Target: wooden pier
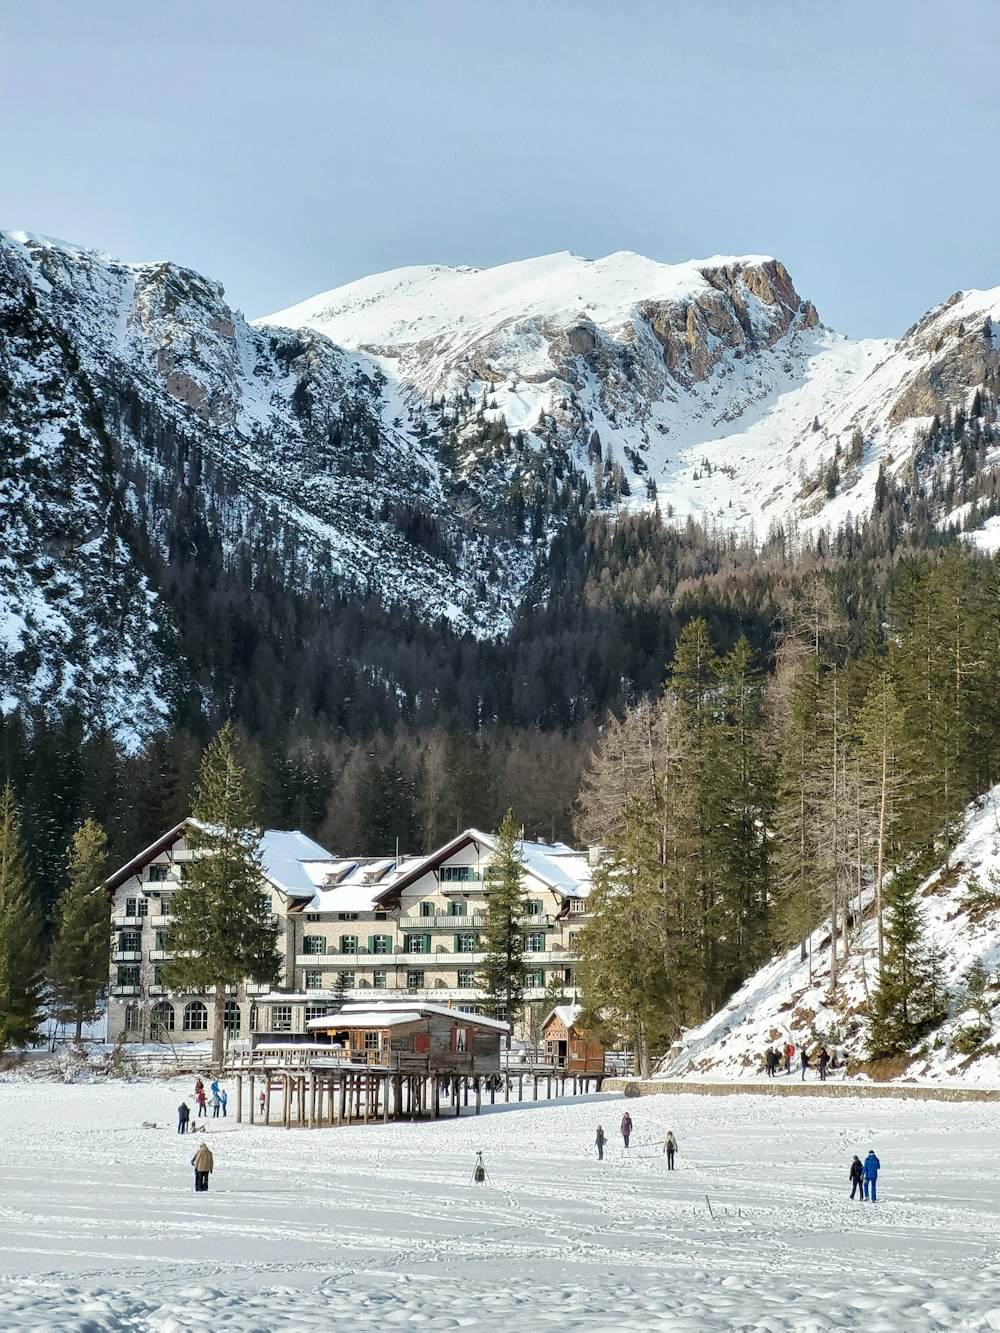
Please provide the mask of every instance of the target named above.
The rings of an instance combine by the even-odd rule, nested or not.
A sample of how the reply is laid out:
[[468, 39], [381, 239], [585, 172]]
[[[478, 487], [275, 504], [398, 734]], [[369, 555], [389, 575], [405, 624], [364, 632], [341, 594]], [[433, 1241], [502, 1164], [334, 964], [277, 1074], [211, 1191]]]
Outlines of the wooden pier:
[[443, 1074], [413, 1067], [412, 1057], [402, 1064], [369, 1063], [331, 1050], [330, 1045], [266, 1043], [250, 1051], [232, 1054], [227, 1064], [227, 1073], [235, 1082], [235, 1109], [237, 1122], [305, 1128], [422, 1119], [481, 1112], [482, 1106], [544, 1100], [600, 1091], [601, 1075], [538, 1070], [506, 1073]]

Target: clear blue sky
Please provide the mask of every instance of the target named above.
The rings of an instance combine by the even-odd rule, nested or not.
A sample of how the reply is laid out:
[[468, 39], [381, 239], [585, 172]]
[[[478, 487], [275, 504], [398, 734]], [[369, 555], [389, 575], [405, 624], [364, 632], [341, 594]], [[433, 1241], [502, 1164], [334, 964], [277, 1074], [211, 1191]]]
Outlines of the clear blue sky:
[[827, 322], [852, 336], [896, 334], [956, 288], [1000, 286], [997, 149], [1000, 112], [993, 67], [1000, 42], [999, 0], [539, 0], [77, 0], [0, 2], [0, 226], [44, 232], [135, 260], [171, 258], [223, 280], [232, 303], [257, 316], [371, 272], [422, 262], [490, 264], [566, 248], [589, 257], [628, 248], [667, 262], [722, 253], [773, 253]]

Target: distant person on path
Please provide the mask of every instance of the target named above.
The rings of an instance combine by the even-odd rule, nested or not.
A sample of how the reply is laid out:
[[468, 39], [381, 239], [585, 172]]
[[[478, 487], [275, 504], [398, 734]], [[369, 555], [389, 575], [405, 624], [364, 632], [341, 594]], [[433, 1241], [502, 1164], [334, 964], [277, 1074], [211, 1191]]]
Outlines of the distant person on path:
[[178, 1133], [182, 1134], [187, 1133], [190, 1116], [190, 1109], [186, 1101], [180, 1104], [178, 1108]]
[[197, 1093], [198, 1117], [207, 1116], [207, 1102], [203, 1084]]
[[674, 1170], [674, 1158], [678, 1147], [676, 1139], [672, 1130], [667, 1132], [663, 1150], [667, 1157], [667, 1166], [668, 1170]]
[[191, 1161], [195, 1174], [195, 1192], [208, 1192], [208, 1176], [214, 1170], [214, 1161], [213, 1156], [206, 1143], [202, 1142]]
[[803, 1048], [800, 1055], [801, 1071], [801, 1080], [804, 1082], [807, 1071], [808, 1071], [810, 1062], [808, 1052]]
[[855, 1155], [849, 1169], [849, 1177], [851, 1184], [851, 1192], [850, 1197], [853, 1201], [856, 1193], [859, 1202], [864, 1200], [862, 1183], [863, 1173], [863, 1168], [862, 1163], [859, 1157]]
[[262, 1089], [259, 1094], [259, 1103], [260, 1113], [263, 1114], [264, 1113], [266, 1097], [265, 1098], [265, 1093]]
[[830, 1057], [825, 1047], [822, 1047], [818, 1057], [818, 1063], [821, 1081], [826, 1081], [828, 1065], [829, 1067]]
[[596, 1131], [595, 1143], [597, 1150], [598, 1160], [603, 1162], [604, 1148], [606, 1140], [605, 1134], [601, 1125], [599, 1124]]
[[791, 1043], [785, 1045], [785, 1056], [784, 1061], [785, 1073], [790, 1075], [792, 1058], [794, 1054], [794, 1047]]
[[195, 1098], [197, 1101], [198, 1096], [204, 1091], [204, 1084], [202, 1079], [199, 1076], [196, 1080], [194, 1091]]
[[621, 1132], [624, 1142], [624, 1147], [628, 1150], [630, 1137], [633, 1127], [633, 1123], [630, 1115], [627, 1110], [622, 1118], [621, 1127]]
[[769, 1046], [765, 1054], [765, 1063], [766, 1073], [769, 1078], [774, 1078], [775, 1060], [775, 1051]]
[[226, 1091], [224, 1089], [219, 1093], [223, 1119], [227, 1117], [227, 1109], [228, 1096]]
[[880, 1168], [880, 1163], [874, 1151], [870, 1150], [863, 1164], [864, 1198], [876, 1202], [876, 1185], [878, 1172]]
[[214, 1091], [211, 1100], [212, 1112], [213, 1118], [219, 1118], [221, 1106], [221, 1098], [218, 1091]]

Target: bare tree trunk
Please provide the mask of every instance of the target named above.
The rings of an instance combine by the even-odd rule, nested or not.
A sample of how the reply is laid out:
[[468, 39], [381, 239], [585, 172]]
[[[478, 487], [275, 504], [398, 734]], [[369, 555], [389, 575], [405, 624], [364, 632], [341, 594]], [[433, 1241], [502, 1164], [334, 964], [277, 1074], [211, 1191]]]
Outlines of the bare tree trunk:
[[876, 901], [877, 935], [879, 967], [881, 972], [884, 957], [883, 912], [884, 848], [887, 813], [888, 773], [888, 746], [883, 744], [880, 789], [880, 806], [877, 851], [876, 878]]
[[215, 1007], [212, 1050], [212, 1066], [215, 1071], [221, 1070], [224, 1060], [224, 1050], [226, 987], [225, 983], [219, 982], [215, 988]]

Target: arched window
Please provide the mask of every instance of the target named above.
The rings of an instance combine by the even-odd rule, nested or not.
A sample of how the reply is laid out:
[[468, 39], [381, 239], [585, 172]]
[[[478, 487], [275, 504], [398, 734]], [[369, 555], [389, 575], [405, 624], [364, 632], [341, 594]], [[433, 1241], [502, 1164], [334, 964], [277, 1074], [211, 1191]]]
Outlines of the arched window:
[[136, 1032], [140, 1030], [140, 1010], [138, 1004], [128, 1004], [125, 1009], [124, 1020], [124, 1028], [126, 1032]]
[[200, 1001], [196, 1000], [187, 1004], [184, 1011], [183, 1026], [183, 1031], [206, 1031], [208, 1027], [208, 1013], [206, 1005]]
[[240, 1007], [237, 1001], [231, 999], [226, 1001], [224, 1015], [224, 1026], [226, 1031], [231, 1034], [239, 1033], [241, 1028], [241, 1016]]
[[256, 1032], [258, 1028], [259, 1013], [257, 1004], [253, 1003], [250, 1008], [249, 1029], [250, 1032]]
[[154, 1036], [163, 1032], [171, 1032], [175, 1030], [175, 1013], [172, 1004], [164, 1000], [157, 1003], [154, 1007], [152, 1013], [152, 1027]]

